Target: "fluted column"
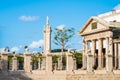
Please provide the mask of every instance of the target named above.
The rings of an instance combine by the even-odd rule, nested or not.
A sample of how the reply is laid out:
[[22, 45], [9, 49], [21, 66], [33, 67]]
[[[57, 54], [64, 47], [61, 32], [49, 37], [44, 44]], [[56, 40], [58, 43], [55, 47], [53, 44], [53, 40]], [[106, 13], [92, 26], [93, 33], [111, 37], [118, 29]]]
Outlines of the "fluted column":
[[88, 48], [87, 41], [83, 40], [83, 53], [82, 57], [83, 55], [82, 60], [82, 65], [83, 63], [82, 69], [86, 69], [87, 67], [87, 52]]
[[120, 43], [118, 43], [118, 63], [119, 61], [118, 65], [118, 69], [120, 69]]
[[102, 47], [103, 43], [102, 45], [102, 39], [100, 39], [98, 40], [99, 44], [98, 55], [98, 69], [102, 69]]
[[109, 37], [109, 53], [107, 55], [107, 66], [106, 64], [107, 67], [106, 68], [107, 72], [112, 72], [113, 68], [113, 44], [112, 37]]
[[110, 54], [113, 55], [113, 41], [111, 36], [109, 39], [109, 46]]
[[95, 64], [95, 57], [94, 59], [95, 55], [95, 51], [96, 49], [95, 44], [95, 40], [92, 40], [92, 45], [91, 52], [93, 56], [93, 58], [92, 63], [94, 67]]
[[108, 65], [108, 56], [107, 56], [109, 53], [109, 38], [107, 36], [106, 41], [106, 69], [107, 71], [109, 66]]
[[107, 36], [106, 41], [106, 56], [109, 52], [109, 38]]
[[114, 43], [114, 69], [118, 68], [117, 67], [117, 63], [118, 65], [117, 61], [118, 57], [117, 59], [118, 55], [117, 56], [118, 52], [118, 47], [117, 43]]

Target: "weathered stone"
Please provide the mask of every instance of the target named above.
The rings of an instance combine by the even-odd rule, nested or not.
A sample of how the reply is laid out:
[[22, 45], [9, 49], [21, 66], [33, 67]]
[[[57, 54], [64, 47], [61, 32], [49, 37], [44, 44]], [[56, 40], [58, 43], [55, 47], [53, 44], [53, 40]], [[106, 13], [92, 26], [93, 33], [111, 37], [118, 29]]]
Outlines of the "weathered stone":
[[12, 70], [15, 71], [17, 70], [17, 57], [15, 55], [12, 60]]
[[25, 52], [24, 57], [24, 71], [27, 72], [31, 72], [32, 70], [32, 54], [28, 53], [26, 54]]

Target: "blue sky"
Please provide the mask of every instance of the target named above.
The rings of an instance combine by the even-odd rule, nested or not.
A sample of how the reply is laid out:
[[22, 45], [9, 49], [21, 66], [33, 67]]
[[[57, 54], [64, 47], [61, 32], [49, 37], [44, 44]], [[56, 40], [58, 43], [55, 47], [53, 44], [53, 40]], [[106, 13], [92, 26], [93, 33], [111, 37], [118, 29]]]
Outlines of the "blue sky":
[[[41, 49], [37, 47], [43, 44], [43, 32], [44, 26], [46, 22], [46, 16], [49, 16], [50, 20], [50, 24], [53, 30], [52, 37], [54, 36], [54, 29], [59, 26], [64, 26], [68, 28], [71, 27], [75, 28], [75, 36], [70, 40], [69, 44], [73, 45], [70, 47], [73, 49], [82, 49], [82, 44], [80, 43], [82, 39], [81, 38], [77, 33], [85, 23], [91, 16], [95, 16], [99, 14], [107, 12], [112, 10], [117, 6], [120, 4], [120, 0], [0, 0], [0, 48], [2, 48], [8, 46], [10, 47], [11, 51], [17, 50], [16, 51], [17, 53], [22, 52], [24, 52], [24, 45], [31, 46], [30, 52], [39, 51], [43, 50], [43, 46]], [[58, 46], [54, 45], [53, 41], [53, 37], [52, 40], [52, 49], [59, 48]]]

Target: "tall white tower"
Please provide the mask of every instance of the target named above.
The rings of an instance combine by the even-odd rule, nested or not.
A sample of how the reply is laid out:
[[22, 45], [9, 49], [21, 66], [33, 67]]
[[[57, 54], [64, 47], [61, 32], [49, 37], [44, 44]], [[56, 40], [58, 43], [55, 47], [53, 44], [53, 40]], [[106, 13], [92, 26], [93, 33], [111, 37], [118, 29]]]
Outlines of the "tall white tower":
[[52, 32], [51, 28], [49, 24], [49, 17], [47, 16], [46, 20], [46, 24], [44, 30], [44, 54], [47, 54], [51, 52], [51, 32]]

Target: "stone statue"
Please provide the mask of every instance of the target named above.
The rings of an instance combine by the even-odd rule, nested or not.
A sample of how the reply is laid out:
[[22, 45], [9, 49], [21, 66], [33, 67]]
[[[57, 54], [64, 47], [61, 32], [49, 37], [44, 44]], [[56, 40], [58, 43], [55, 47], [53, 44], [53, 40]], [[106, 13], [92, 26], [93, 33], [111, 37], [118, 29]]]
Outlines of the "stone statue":
[[6, 48], [4, 48], [3, 47], [2, 52], [6, 52]]
[[29, 52], [29, 48], [24, 49], [26, 50], [26, 54], [27, 53]]

